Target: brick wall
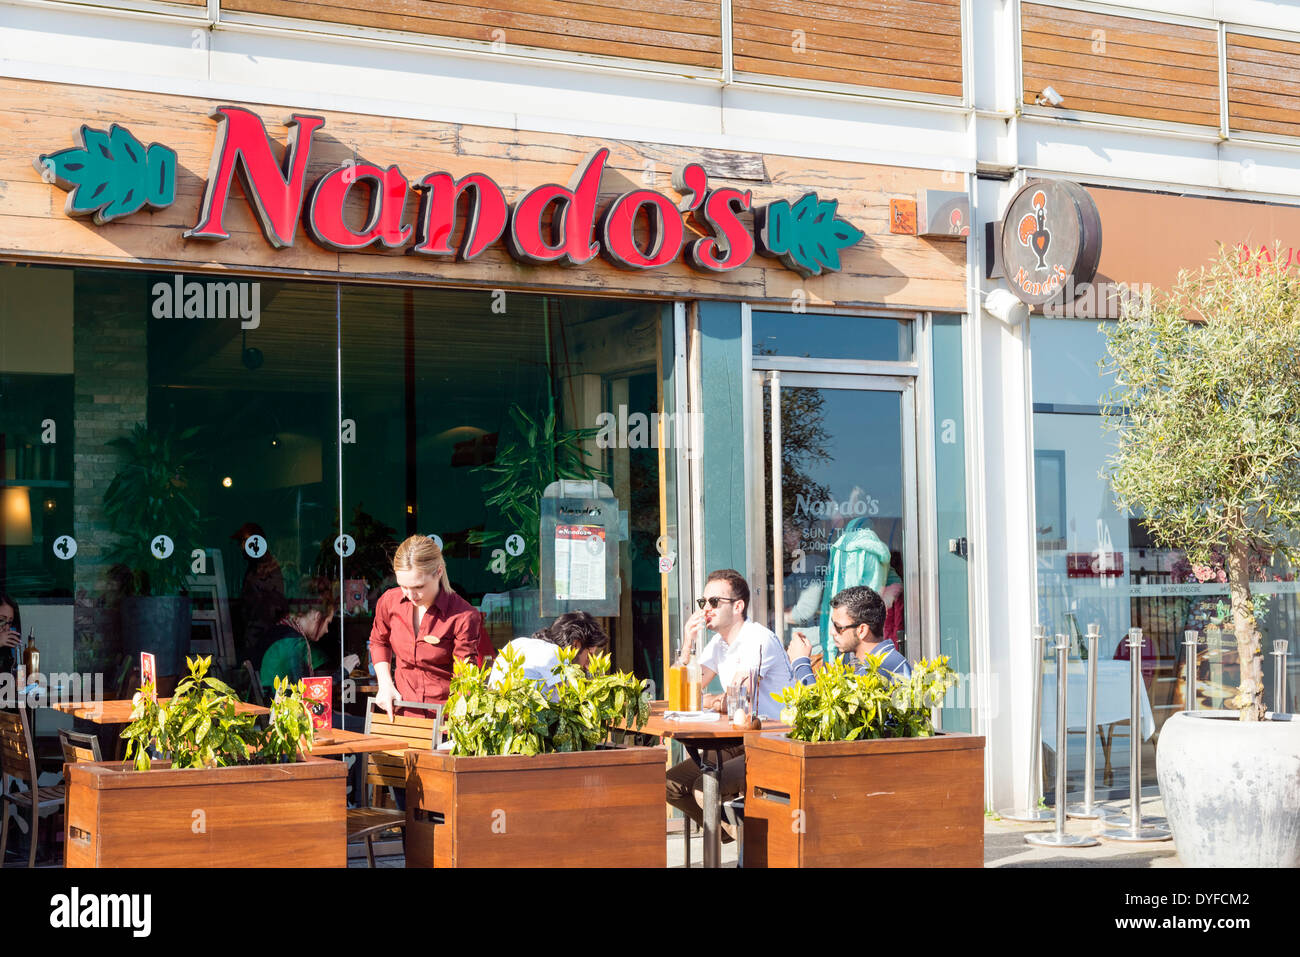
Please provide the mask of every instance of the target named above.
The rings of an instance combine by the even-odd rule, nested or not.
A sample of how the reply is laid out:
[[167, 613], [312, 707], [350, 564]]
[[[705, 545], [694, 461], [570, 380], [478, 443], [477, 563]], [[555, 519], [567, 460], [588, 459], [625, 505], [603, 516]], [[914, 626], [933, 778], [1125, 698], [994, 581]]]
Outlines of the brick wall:
[[120, 593], [108, 574], [114, 538], [103, 510], [103, 496], [118, 469], [118, 454], [106, 444], [146, 419], [148, 387], [146, 336], [149, 311], [145, 275], [131, 273], [78, 270], [74, 303], [74, 527], [78, 548], [75, 563], [77, 670], [108, 672], [122, 650], [117, 606]]

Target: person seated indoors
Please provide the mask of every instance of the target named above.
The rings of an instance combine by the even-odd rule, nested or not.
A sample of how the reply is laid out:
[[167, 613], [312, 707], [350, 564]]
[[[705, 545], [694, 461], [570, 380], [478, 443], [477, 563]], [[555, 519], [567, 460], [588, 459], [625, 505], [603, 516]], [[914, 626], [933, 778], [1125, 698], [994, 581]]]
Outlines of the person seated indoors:
[[562, 614], [548, 627], [535, 632], [532, 636], [514, 639], [505, 645], [495, 660], [488, 686], [498, 683], [506, 674], [505, 650], [509, 649], [523, 656], [525, 676], [535, 680], [549, 692], [562, 678], [554, 672], [560, 665], [559, 649], [565, 647], [575, 649], [574, 663], [585, 669], [592, 652], [607, 652], [611, 640], [596, 619], [588, 613], [580, 611]]
[[274, 678], [285, 677], [295, 683], [304, 677], [310, 676], [326, 661], [326, 653], [317, 643], [328, 631], [336, 609], [336, 602], [326, 598], [317, 606], [301, 614], [284, 616], [266, 635], [268, 644], [261, 661], [259, 678], [268, 700], [273, 693]]
[[[911, 665], [890, 640], [881, 637], [887, 613], [885, 602], [879, 594], [867, 586], [854, 586], [838, 592], [830, 602], [830, 633], [835, 646], [860, 675], [868, 673], [867, 655], [885, 655], [879, 670], [893, 676], [895, 680], [905, 680], [911, 676]], [[807, 686], [815, 681], [810, 659], [811, 645], [800, 633], [791, 638], [787, 652], [796, 681]]]

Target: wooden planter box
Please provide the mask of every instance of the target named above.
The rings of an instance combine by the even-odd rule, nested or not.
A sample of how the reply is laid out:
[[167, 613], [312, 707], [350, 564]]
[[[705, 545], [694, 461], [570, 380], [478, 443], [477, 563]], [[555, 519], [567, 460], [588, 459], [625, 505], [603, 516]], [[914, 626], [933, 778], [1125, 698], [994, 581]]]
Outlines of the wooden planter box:
[[407, 751], [407, 867], [666, 867], [665, 775], [666, 755], [663, 747], [634, 747], [529, 756], [455, 757], [443, 752]]
[[923, 738], [816, 743], [793, 741], [781, 733], [752, 736], [746, 740], [746, 789], [743, 864], [755, 867], [983, 867], [984, 737], [960, 733], [949, 733]]
[[65, 861], [67, 867], [242, 867], [259, 866], [346, 867], [346, 766], [340, 761], [311, 758], [300, 763], [233, 767], [202, 770], [161, 768], [140, 772], [118, 762], [65, 765], [67, 783]]

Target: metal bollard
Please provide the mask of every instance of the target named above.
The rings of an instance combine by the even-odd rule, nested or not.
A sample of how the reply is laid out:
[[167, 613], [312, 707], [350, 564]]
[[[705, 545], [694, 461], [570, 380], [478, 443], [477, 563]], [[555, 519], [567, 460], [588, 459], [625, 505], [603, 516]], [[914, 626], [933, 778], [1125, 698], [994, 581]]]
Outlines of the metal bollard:
[[1186, 677], [1185, 688], [1186, 694], [1185, 711], [1197, 711], [1197, 660], [1199, 644], [1199, 636], [1195, 630], [1190, 629], [1185, 631], [1184, 646], [1186, 650]]
[[1142, 658], [1143, 638], [1141, 628], [1131, 628], [1128, 633], [1128, 646], [1130, 650], [1131, 678], [1130, 741], [1130, 809], [1126, 824], [1123, 818], [1112, 818], [1110, 822], [1116, 826], [1101, 832], [1104, 839], [1128, 842], [1146, 842], [1170, 840], [1172, 836], [1168, 828], [1153, 826], [1143, 827], [1140, 801], [1141, 793], [1141, 719], [1140, 698], [1142, 687]]
[[1083, 804], [1070, 804], [1067, 809], [1069, 817], [1088, 820], [1107, 817], [1106, 811], [1095, 805], [1095, 769], [1097, 726], [1096, 714], [1097, 696], [1097, 654], [1100, 635], [1099, 623], [1089, 623], [1087, 637], [1087, 649], [1088, 653], [1086, 699], [1086, 724], [1087, 742], [1085, 750], [1085, 788]]
[[1057, 847], [1081, 847], [1094, 846], [1099, 843], [1095, 838], [1084, 835], [1071, 835], [1066, 833], [1066, 806], [1065, 793], [1066, 771], [1068, 755], [1067, 702], [1068, 662], [1070, 643], [1067, 635], [1057, 635], [1056, 654], [1057, 676], [1057, 714], [1055, 793], [1056, 823], [1055, 830], [1050, 833], [1037, 833], [1026, 835], [1026, 842], [1033, 845]]
[[1043, 668], [1043, 652], [1047, 634], [1046, 626], [1040, 624], [1035, 626], [1031, 643], [1033, 683], [1031, 711], [1032, 717], [1036, 724], [1032, 742], [1029, 782], [1024, 807], [1000, 811], [1000, 816], [1008, 820], [1022, 822], [1035, 822], [1053, 819], [1053, 812], [1039, 806], [1042, 796], [1040, 762], [1042, 750], [1042, 704], [1041, 699]]
[[1275, 714], [1288, 713], [1286, 693], [1287, 677], [1288, 639], [1278, 639], [1273, 641], [1273, 650], [1272, 654], [1275, 658], [1274, 705], [1273, 710]]

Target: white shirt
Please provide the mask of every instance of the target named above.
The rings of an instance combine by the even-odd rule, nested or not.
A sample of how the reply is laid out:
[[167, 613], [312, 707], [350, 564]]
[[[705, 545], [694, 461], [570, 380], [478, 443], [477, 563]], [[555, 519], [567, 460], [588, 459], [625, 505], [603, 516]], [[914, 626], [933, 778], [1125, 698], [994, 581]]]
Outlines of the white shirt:
[[500, 650], [494, 661], [493, 670], [489, 680], [489, 686], [497, 684], [505, 675], [507, 666], [505, 660], [504, 653], [507, 648], [523, 656], [524, 662], [524, 673], [526, 677], [538, 681], [544, 689], [549, 689], [561, 681], [560, 676], [555, 675], [554, 671], [559, 665], [558, 646], [545, 640], [531, 637], [515, 638]]
[[768, 718], [777, 718], [782, 705], [770, 696], [795, 683], [787, 656], [781, 642], [773, 632], [752, 620], [746, 620], [734, 641], [729, 646], [721, 636], [715, 634], [700, 656], [700, 665], [717, 673], [725, 690], [753, 671], [761, 666], [758, 699], [754, 705], [759, 715]]

